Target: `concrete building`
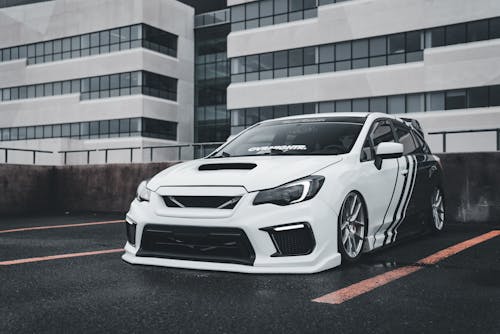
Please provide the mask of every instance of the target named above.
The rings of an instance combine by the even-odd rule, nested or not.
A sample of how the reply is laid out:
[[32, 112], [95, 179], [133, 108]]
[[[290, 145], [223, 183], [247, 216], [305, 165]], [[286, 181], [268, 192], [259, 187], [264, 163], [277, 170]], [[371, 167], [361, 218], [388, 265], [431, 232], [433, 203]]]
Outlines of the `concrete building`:
[[[232, 27], [228, 39], [228, 56], [231, 60], [232, 79], [227, 94], [227, 105], [231, 112], [232, 133], [236, 133], [259, 120], [294, 114], [341, 111], [376, 111], [401, 114], [417, 118], [428, 132], [488, 129], [493, 131], [483, 132], [448, 134], [446, 140], [446, 151], [487, 151], [500, 149], [498, 130], [500, 126], [500, 2], [496, 0], [335, 0], [227, 0], [231, 10]], [[444, 149], [442, 135], [429, 135], [428, 139], [433, 150], [440, 152]]]
[[[194, 74], [194, 8], [174, 0], [54, 0], [50, 1], [8, 1], [0, 4], [8, 7], [0, 8], [0, 126], [2, 133], [1, 147], [10, 147], [56, 151], [67, 151], [127, 147], [140, 147], [193, 142]], [[91, 162], [102, 162], [105, 154], [109, 154], [108, 161], [121, 161], [128, 152], [123, 151], [89, 152]], [[39, 154], [40, 163], [62, 163], [64, 155], [47, 155]], [[84, 162], [88, 155], [67, 153], [67, 163]], [[133, 161], [142, 161], [141, 150], [133, 150]], [[32, 4], [16, 6], [9, 5], [27, 2]], [[22, 156], [19, 152], [8, 152]]]
[[[487, 151], [500, 149], [500, 54], [500, 3], [496, 0], [229, 0], [54, 0], [0, 0], [0, 147], [62, 151], [85, 151], [62, 154], [38, 154], [38, 163], [90, 163], [157, 160], [189, 158], [207, 153], [191, 143], [219, 142], [261, 120], [297, 114], [345, 111], [376, 111], [406, 115], [419, 119], [427, 133], [433, 151]], [[28, 162], [32, 155], [21, 152], [8, 152]], [[186, 144], [190, 147], [154, 149], [147, 147]], [[452, 132], [444, 137], [442, 131]]]

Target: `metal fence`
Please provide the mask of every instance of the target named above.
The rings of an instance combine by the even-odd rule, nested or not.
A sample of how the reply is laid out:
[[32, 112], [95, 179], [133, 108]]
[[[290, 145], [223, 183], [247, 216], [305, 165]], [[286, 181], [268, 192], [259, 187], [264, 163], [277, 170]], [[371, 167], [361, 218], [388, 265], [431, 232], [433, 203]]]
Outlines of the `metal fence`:
[[[221, 142], [213, 142], [209, 143], [200, 143], [171, 145], [122, 147], [114, 148], [71, 150], [51, 151], [0, 147], [0, 163], [9, 164], [28, 164], [63, 165], [86, 164], [130, 163], [138, 163], [161, 162], [180, 160], [190, 160], [204, 157], [212, 152], [223, 143]], [[39, 155], [44, 154], [44, 158], [42, 162]]]
[[[61, 165], [90, 164], [129, 163], [139, 163], [162, 162], [181, 160], [190, 160], [204, 157], [212, 152], [224, 142], [212, 142], [210, 143], [200, 143], [153, 146], [143, 146], [95, 149], [54, 151], [23, 149], [0, 147], [0, 163], [9, 164], [38, 164]], [[480, 133], [496, 133], [496, 142], [494, 145], [497, 151], [500, 151], [500, 128], [485, 128], [487, 129], [460, 130], [429, 132], [427, 136], [441, 136], [442, 150], [433, 150], [437, 152], [448, 152], [449, 142], [449, 135]], [[111, 157], [112, 153], [116, 156]]]
[[442, 153], [446, 153], [448, 148], [447, 145], [448, 144], [447, 140], [449, 135], [456, 134], [461, 134], [484, 133], [489, 133], [493, 132], [496, 133], [496, 150], [500, 152], [500, 128], [489, 128], [485, 129], [462, 130], [460, 130], [430, 132], [428, 134], [429, 136], [436, 135], [440, 135], [442, 138]]

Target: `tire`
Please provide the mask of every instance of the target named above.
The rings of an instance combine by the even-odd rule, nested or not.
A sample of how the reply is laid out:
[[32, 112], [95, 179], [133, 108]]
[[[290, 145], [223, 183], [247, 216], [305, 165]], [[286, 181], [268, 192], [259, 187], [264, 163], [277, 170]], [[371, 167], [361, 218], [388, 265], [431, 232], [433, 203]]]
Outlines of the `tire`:
[[446, 215], [445, 214], [445, 201], [444, 194], [441, 187], [436, 186], [433, 191], [430, 198], [430, 227], [432, 232], [436, 233], [441, 232], [444, 228]]
[[338, 222], [338, 249], [342, 257], [342, 263], [351, 263], [357, 261], [361, 256], [368, 229], [368, 220], [366, 206], [362, 196], [358, 193], [353, 191], [348, 194], [344, 200], [340, 212]]

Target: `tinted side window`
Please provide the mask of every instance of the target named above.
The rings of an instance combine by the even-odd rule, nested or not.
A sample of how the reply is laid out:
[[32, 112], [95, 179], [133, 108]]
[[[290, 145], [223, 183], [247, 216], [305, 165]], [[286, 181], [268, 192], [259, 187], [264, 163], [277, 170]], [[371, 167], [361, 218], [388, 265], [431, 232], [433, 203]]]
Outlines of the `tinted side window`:
[[396, 126], [396, 135], [397, 133], [399, 143], [403, 144], [404, 148], [403, 154], [406, 155], [416, 153], [417, 149], [417, 147], [415, 143], [411, 134], [410, 130], [401, 126]]
[[362, 149], [361, 156], [361, 161], [365, 161], [374, 160], [375, 156], [376, 149], [379, 144], [383, 142], [395, 142], [395, 139], [390, 122], [386, 120], [387, 121], [379, 121], [375, 123], [368, 136]]
[[412, 131], [413, 135], [413, 137], [417, 146], [418, 153], [430, 154], [430, 150], [424, 140], [414, 131]]
[[391, 125], [389, 121], [379, 121], [381, 122], [377, 122], [371, 133], [371, 138], [375, 149], [381, 142], [395, 142], [395, 140]]

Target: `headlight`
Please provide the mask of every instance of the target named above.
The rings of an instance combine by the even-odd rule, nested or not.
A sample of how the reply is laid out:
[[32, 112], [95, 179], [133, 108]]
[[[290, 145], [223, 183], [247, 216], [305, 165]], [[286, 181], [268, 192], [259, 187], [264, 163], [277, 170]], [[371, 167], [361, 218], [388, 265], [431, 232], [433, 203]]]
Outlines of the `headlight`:
[[139, 184], [139, 185], [136, 192], [136, 199], [140, 202], [145, 201], [149, 202], [150, 198], [151, 192], [152, 191], [147, 188], [147, 180], [143, 181]]
[[262, 191], [258, 193], [253, 202], [254, 205], [269, 203], [283, 206], [301, 202], [313, 198], [318, 193], [324, 182], [324, 177], [314, 175], [293, 182], [276, 188]]

